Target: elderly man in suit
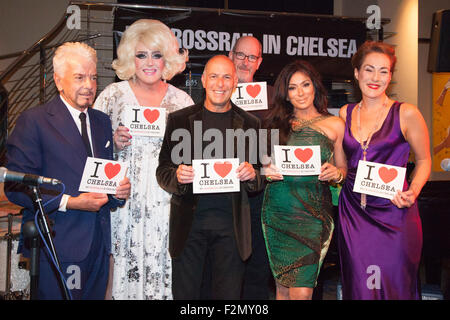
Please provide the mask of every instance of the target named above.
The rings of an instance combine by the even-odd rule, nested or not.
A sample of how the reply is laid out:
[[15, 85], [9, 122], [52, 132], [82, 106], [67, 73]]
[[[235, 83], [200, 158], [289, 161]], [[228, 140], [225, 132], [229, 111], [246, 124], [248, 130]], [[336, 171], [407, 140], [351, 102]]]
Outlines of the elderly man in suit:
[[[58, 96], [46, 104], [27, 110], [21, 114], [7, 143], [7, 168], [11, 170], [50, 177], [62, 181], [66, 187], [65, 192], [60, 201], [54, 201], [45, 208], [49, 218], [54, 222], [52, 228], [54, 244], [61, 264], [61, 270], [65, 277], [79, 277], [68, 286], [73, 299], [104, 299], [108, 280], [110, 245], [110, 209], [123, 204], [129, 195], [130, 187], [128, 178], [124, 179], [117, 188], [117, 192], [113, 197], [100, 193], [82, 193], [78, 191], [87, 156], [112, 160], [113, 148], [111, 123], [107, 115], [91, 108], [95, 97], [97, 84], [96, 51], [83, 43], [65, 43], [56, 50], [53, 60], [54, 80], [59, 92]], [[38, 299], [62, 299], [64, 295], [53, 266], [46, 251], [41, 249]], [[36, 209], [31, 199], [29, 189], [22, 185], [10, 183], [5, 185], [6, 194], [9, 200], [25, 208], [23, 222], [33, 219]], [[49, 187], [41, 187], [41, 191], [43, 203], [57, 195], [59, 190]]]
[[[225, 138], [227, 129], [246, 131], [250, 129], [256, 132], [260, 127], [259, 119], [247, 113], [232, 103], [230, 99], [237, 82], [235, 67], [228, 57], [219, 55], [209, 59], [202, 76], [202, 83], [206, 92], [206, 97], [202, 102], [175, 112], [169, 115], [157, 170], [157, 179], [161, 187], [172, 194], [170, 216], [169, 250], [172, 257], [173, 271], [173, 294], [175, 299], [199, 299], [206, 256], [212, 257], [210, 265], [212, 278], [211, 285], [212, 299], [239, 299], [240, 295], [245, 261], [251, 254], [251, 223], [247, 192], [261, 188], [261, 180], [257, 164], [249, 164], [250, 146], [245, 145], [245, 159], [240, 159], [240, 165], [236, 170], [240, 183], [240, 192], [193, 194], [193, 181], [195, 173], [189, 162], [193, 159], [201, 159], [206, 146], [205, 141], [196, 137], [194, 128], [201, 122], [203, 132], [216, 128]], [[177, 129], [185, 130], [191, 138], [191, 149], [183, 152], [184, 163], [179, 163], [172, 155], [172, 151], [177, 144], [172, 138], [172, 133]], [[223, 139], [224, 154], [229, 154], [229, 150], [225, 150], [225, 139]], [[194, 152], [199, 149], [203, 150], [200, 156]], [[239, 153], [235, 145], [234, 158]], [[195, 143], [203, 144], [197, 147]]]

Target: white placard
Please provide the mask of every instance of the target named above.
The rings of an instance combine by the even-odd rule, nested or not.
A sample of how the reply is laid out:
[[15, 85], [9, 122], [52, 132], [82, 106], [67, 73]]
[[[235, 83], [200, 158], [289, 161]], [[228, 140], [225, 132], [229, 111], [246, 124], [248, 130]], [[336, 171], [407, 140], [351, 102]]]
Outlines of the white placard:
[[406, 172], [406, 168], [395, 166], [360, 160], [358, 164], [356, 176], [353, 191], [366, 194], [389, 199], [392, 199], [398, 190], [402, 190], [403, 188]]
[[320, 147], [319, 145], [309, 146], [298, 146], [274, 145], [275, 159], [275, 164], [281, 174], [295, 176], [299, 176], [320, 175], [321, 159]]
[[246, 111], [263, 110], [268, 109], [267, 88], [267, 82], [250, 82], [248, 83], [239, 83], [233, 93], [231, 99], [234, 104]]
[[193, 160], [192, 165], [194, 170], [193, 191], [194, 194], [209, 193], [240, 192], [240, 181], [237, 177], [236, 169], [239, 167], [239, 158], [229, 158], [227, 159], [211, 159]]
[[136, 136], [150, 136], [163, 137], [165, 132], [166, 120], [166, 108], [151, 107], [147, 107], [132, 105], [126, 105], [124, 109], [124, 125], [130, 130], [129, 133]]
[[93, 192], [111, 194], [116, 194], [116, 190], [119, 185], [119, 182], [123, 180], [127, 171], [127, 163], [97, 158], [88, 157], [86, 162], [79, 189], [80, 192]]

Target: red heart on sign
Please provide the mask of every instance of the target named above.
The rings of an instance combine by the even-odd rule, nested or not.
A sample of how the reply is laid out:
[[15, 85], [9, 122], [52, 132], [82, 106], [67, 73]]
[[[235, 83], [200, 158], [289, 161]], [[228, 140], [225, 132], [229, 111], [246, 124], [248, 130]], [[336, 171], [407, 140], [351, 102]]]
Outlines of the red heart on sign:
[[105, 173], [108, 178], [108, 179], [112, 179], [114, 177], [119, 173], [121, 169], [121, 165], [119, 164], [115, 164], [109, 163], [107, 164], [106, 164], [104, 169]]
[[313, 153], [312, 149], [308, 148], [304, 149], [299, 148], [294, 151], [295, 156], [302, 162], [304, 163], [306, 162], [312, 157]]
[[378, 173], [381, 179], [386, 183], [388, 183], [394, 180], [396, 177], [398, 173], [396, 169], [394, 168], [389, 169], [385, 167], [381, 167], [378, 171]]
[[214, 163], [214, 169], [218, 175], [222, 177], [223, 178], [228, 175], [232, 168], [232, 164], [226, 161], [224, 163], [218, 162]]
[[144, 112], [144, 116], [147, 120], [148, 122], [152, 124], [154, 122], [159, 118], [160, 112], [158, 110], [154, 109], [155, 110], [147, 109]]
[[260, 85], [256, 84], [257, 85], [248, 85], [246, 88], [247, 93], [254, 98], [260, 93], [261, 89]]

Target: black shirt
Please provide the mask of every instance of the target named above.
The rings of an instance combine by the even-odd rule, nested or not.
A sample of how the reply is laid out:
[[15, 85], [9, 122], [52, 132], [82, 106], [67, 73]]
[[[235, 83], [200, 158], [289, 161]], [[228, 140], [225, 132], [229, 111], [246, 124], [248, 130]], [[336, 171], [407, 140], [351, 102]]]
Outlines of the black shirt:
[[[208, 194], [200, 194], [195, 213], [195, 220], [201, 227], [209, 229], [219, 229], [232, 226], [232, 199], [230, 193], [212, 193]], [[202, 126], [203, 140], [205, 132], [209, 129], [218, 129], [221, 133], [222, 139], [222, 149], [213, 147], [219, 144], [214, 144], [216, 134], [212, 134], [212, 141], [203, 141], [202, 154], [204, 159], [216, 159], [227, 158], [226, 153], [226, 129], [232, 129], [232, 110], [222, 113], [215, 113], [203, 108], [202, 119]]]

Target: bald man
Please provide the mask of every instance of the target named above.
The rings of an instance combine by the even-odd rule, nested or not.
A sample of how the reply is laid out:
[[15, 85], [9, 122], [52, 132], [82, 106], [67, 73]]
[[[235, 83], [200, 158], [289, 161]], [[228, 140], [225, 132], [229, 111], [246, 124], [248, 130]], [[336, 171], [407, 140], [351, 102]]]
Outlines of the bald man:
[[[257, 300], [264, 300], [269, 299], [274, 290], [274, 281], [271, 275], [269, 263], [261, 226], [261, 213], [264, 190], [257, 193], [250, 193], [249, 198], [251, 211], [252, 231], [252, 256], [247, 260], [242, 293], [242, 299]], [[235, 65], [239, 83], [255, 82], [254, 75], [259, 68], [263, 60], [262, 55], [262, 46], [259, 40], [252, 36], [243, 36], [236, 42], [234, 47], [229, 53], [229, 57]], [[268, 109], [252, 111], [250, 113], [258, 117], [263, 122], [268, 113]], [[267, 85], [268, 102], [269, 104], [273, 95], [273, 86]]]
[[[240, 299], [242, 279], [245, 267], [244, 261], [251, 255], [251, 230], [250, 213], [247, 193], [261, 189], [261, 181], [258, 166], [249, 163], [249, 146], [246, 145], [245, 159], [241, 159], [237, 172], [240, 183], [240, 192], [201, 194], [193, 194], [192, 182], [196, 173], [191, 166], [191, 159], [203, 159], [203, 151], [210, 142], [194, 136], [194, 127], [201, 124], [202, 134], [209, 129], [218, 129], [223, 135], [223, 154], [213, 154], [213, 158], [224, 158], [227, 153], [225, 149], [226, 144], [225, 133], [227, 129], [258, 130], [261, 122], [232, 103], [230, 99], [238, 81], [234, 65], [228, 57], [220, 55], [210, 59], [206, 65], [201, 79], [205, 92], [204, 101], [172, 113], [168, 117], [157, 173], [158, 182], [163, 189], [172, 194], [170, 216], [169, 251], [172, 257], [172, 290], [174, 299], [199, 299], [206, 256], [210, 257], [212, 299]], [[172, 156], [172, 151], [179, 142], [179, 138], [172, 139], [172, 132], [186, 130], [182, 139], [191, 139], [191, 150], [183, 150], [183, 163]], [[195, 141], [201, 141], [201, 156], [193, 153], [200, 146], [194, 146]], [[234, 149], [234, 158], [240, 158]], [[178, 148], [174, 155], [179, 153]]]

